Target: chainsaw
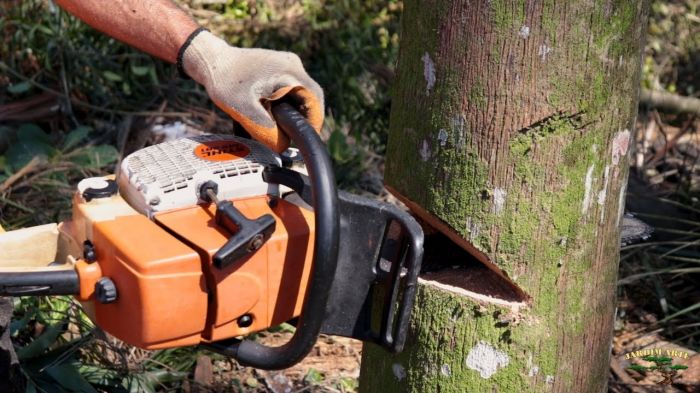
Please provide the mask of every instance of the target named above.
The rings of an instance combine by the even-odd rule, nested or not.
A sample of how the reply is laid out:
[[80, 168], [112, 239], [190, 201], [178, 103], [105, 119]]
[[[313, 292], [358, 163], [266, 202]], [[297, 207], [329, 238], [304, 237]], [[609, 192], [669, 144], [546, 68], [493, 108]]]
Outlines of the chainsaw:
[[[116, 175], [81, 179], [72, 200], [72, 219], [59, 223], [21, 229], [0, 234], [0, 296], [74, 295], [97, 326], [120, 340], [146, 350], [198, 345], [234, 358], [242, 364], [263, 369], [279, 369], [291, 366], [306, 357], [321, 333], [373, 342], [394, 353], [403, 350], [423, 253], [423, 230], [408, 213], [392, 205], [337, 190], [330, 160], [320, 136], [292, 106], [282, 102], [271, 109], [276, 122], [297, 146], [279, 155], [256, 141], [230, 135], [204, 135], [165, 142], [138, 150], [123, 159]], [[296, 327], [291, 340], [279, 347], [268, 347], [244, 336], [290, 321]]]

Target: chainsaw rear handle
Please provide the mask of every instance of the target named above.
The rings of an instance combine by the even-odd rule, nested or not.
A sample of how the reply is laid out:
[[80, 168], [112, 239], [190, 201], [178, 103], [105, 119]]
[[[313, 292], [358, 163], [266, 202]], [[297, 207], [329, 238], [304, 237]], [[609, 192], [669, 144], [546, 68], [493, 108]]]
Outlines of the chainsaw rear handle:
[[298, 147], [308, 170], [311, 186], [311, 198], [315, 216], [315, 235], [313, 264], [302, 311], [293, 336], [287, 343], [278, 347], [271, 347], [247, 340], [226, 340], [212, 343], [206, 346], [215, 351], [232, 357], [242, 364], [261, 369], [282, 369], [290, 367], [300, 361], [308, 354], [315, 344], [324, 322], [337, 265], [339, 244], [339, 214], [338, 197], [332, 165], [324, 144], [315, 130], [295, 108], [285, 102], [272, 106], [272, 113], [278, 125]]

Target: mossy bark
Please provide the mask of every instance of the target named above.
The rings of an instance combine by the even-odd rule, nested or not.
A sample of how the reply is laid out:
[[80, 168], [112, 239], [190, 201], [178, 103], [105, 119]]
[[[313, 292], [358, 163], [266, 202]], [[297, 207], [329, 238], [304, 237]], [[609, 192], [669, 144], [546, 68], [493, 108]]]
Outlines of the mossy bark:
[[637, 107], [642, 42], [649, 2], [620, 0], [532, 1], [406, 0], [390, 127], [385, 182], [420, 215], [444, 229], [459, 243], [528, 294], [523, 307], [504, 307], [425, 284], [419, 289], [406, 351], [392, 356], [369, 344], [364, 347], [360, 385], [362, 392], [602, 392], [606, 385], [614, 314], [619, 245], [619, 227], [627, 174], [626, 158]]

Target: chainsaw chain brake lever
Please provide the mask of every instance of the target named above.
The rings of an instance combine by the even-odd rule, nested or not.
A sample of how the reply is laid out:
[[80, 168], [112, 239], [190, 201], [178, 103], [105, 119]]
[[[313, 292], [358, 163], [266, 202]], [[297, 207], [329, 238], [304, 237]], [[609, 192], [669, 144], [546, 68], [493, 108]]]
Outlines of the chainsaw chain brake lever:
[[247, 257], [262, 247], [275, 231], [276, 220], [270, 215], [266, 214], [253, 220], [248, 219], [235, 207], [231, 201], [225, 200], [221, 201], [217, 198], [218, 186], [214, 181], [208, 181], [199, 186], [200, 198], [206, 202], [213, 202], [216, 206], [215, 221], [217, 225], [225, 228], [234, 235], [212, 256], [213, 263], [216, 268], [223, 269]]

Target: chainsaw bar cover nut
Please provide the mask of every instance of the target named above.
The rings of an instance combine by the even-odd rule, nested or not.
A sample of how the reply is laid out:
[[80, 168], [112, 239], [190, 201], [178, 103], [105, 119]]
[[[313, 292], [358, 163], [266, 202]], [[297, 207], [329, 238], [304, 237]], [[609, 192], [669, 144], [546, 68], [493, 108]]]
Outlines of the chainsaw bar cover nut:
[[116, 286], [112, 280], [107, 277], [102, 277], [95, 285], [95, 296], [99, 302], [105, 304], [112, 303], [116, 301], [118, 296]]
[[249, 314], [244, 314], [244, 315], [238, 318], [237, 322], [238, 326], [242, 328], [246, 328], [251, 326], [253, 322], [253, 317]]

